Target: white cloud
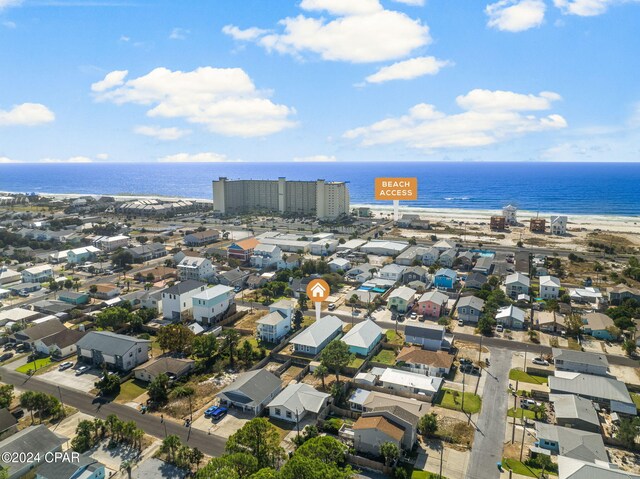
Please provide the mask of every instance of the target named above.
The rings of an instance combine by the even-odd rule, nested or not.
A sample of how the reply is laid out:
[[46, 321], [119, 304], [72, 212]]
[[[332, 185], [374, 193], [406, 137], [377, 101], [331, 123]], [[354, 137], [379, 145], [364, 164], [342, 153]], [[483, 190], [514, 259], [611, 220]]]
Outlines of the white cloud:
[[299, 7], [310, 12], [325, 12], [336, 18], [329, 20], [323, 17], [312, 17], [300, 15], [283, 19], [279, 23], [283, 28], [283, 33], [270, 33], [249, 29], [243, 30], [231, 25], [224, 27], [223, 32], [237, 39], [255, 41], [267, 50], [297, 56], [307, 52], [315, 53], [325, 60], [360, 63], [386, 61], [403, 58], [416, 49], [428, 45], [431, 41], [428, 27], [422, 24], [420, 20], [411, 18], [403, 13], [385, 9], [378, 0], [303, 0]]
[[366, 81], [370, 83], [380, 83], [392, 80], [408, 80], [427, 75], [434, 75], [438, 73], [440, 69], [451, 64], [449, 61], [439, 60], [432, 56], [427, 57], [419, 57], [395, 63], [391, 65], [380, 68], [377, 72], [367, 77]]
[[113, 71], [107, 74], [103, 80], [96, 82], [91, 85], [92, 92], [102, 92], [117, 86], [120, 86], [124, 84], [124, 80], [128, 74], [128, 70], [121, 70], [119, 71]]
[[182, 40], [186, 39], [186, 37], [190, 32], [191, 31], [185, 29], [176, 27], [177, 28], [173, 28], [169, 36], [169, 39], [176, 40]]
[[336, 162], [337, 158], [331, 154], [331, 156], [325, 155], [315, 155], [311, 156], [301, 157], [296, 157], [292, 160], [295, 162]]
[[425, 0], [392, 0], [398, 3], [402, 3], [411, 6], [424, 6], [425, 2]]
[[0, 156], [0, 164], [18, 163], [22, 163], [18, 160], [14, 160], [10, 158], [2, 156]]
[[589, 16], [596, 16], [605, 13], [609, 7], [616, 4], [629, 3], [636, 3], [640, 0], [554, 0], [554, 4], [556, 7], [561, 9], [562, 13], [566, 15]]
[[9, 29], [14, 29], [18, 26], [17, 25], [15, 22], [6, 20], [8, 21], [3, 21], [2, 24], [5, 27]]
[[105, 160], [109, 159], [109, 154], [105, 153], [101, 153], [96, 155], [96, 158], [101, 160]]
[[124, 42], [128, 42], [132, 39], [130, 37], [125, 35], [121, 35], [119, 39], [119, 41]]
[[39, 162], [42, 163], [92, 163], [93, 161], [91, 158], [83, 156], [75, 156], [66, 159], [48, 158], [41, 159]]
[[244, 30], [232, 25], [227, 25], [222, 28], [222, 32], [236, 40], [247, 41], [254, 40], [267, 33], [269, 31], [259, 28], [253, 27], [245, 29]]
[[495, 3], [487, 5], [485, 12], [489, 17], [488, 26], [502, 31], [517, 32], [524, 31], [541, 25], [544, 19], [546, 6], [543, 0], [501, 0]]
[[103, 81], [92, 84], [92, 90], [97, 92], [96, 97], [98, 101], [108, 101], [118, 104], [133, 103], [151, 107], [147, 112], [147, 116], [165, 118], [183, 118], [189, 122], [204, 125], [209, 131], [229, 136], [253, 137], [269, 135], [296, 125], [290, 118], [296, 111], [292, 108], [272, 102], [263, 91], [258, 90], [249, 76], [240, 68], [224, 68], [202, 67], [189, 72], [175, 71], [160, 67], [143, 76], [125, 81], [123, 76], [116, 76], [115, 87], [105, 87], [104, 82], [111, 83], [110, 75], [122, 72], [111, 72]]
[[6, 8], [18, 6], [23, 3], [23, 0], [0, 0], [0, 11]]
[[52, 122], [56, 119], [54, 113], [44, 105], [37, 103], [25, 103], [13, 106], [11, 110], [0, 110], [0, 126], [11, 126], [15, 125], [26, 126], [33, 126]]
[[180, 153], [163, 157], [158, 159], [158, 162], [171, 163], [188, 163], [192, 162], [199, 163], [207, 163], [230, 162], [235, 160], [229, 160], [226, 155], [212, 152], [203, 152], [195, 154], [184, 153]]
[[474, 90], [456, 98], [456, 102], [463, 112], [449, 115], [437, 110], [435, 106], [422, 103], [411, 108], [407, 114], [396, 118], [389, 118], [370, 125], [349, 130], [343, 136], [348, 139], [357, 140], [364, 146], [391, 144], [399, 144], [426, 151], [441, 149], [478, 147], [498, 143], [523, 134], [564, 128], [568, 125], [563, 117], [556, 114], [540, 117], [524, 112], [550, 109], [552, 101], [560, 99], [559, 94], [544, 92], [537, 96], [501, 91]]
[[188, 130], [186, 130], [175, 127], [171, 127], [165, 128], [154, 126], [138, 126], [134, 128], [134, 132], [138, 134], [155, 138], [161, 140], [165, 141], [176, 140], [181, 138], [192, 133]]

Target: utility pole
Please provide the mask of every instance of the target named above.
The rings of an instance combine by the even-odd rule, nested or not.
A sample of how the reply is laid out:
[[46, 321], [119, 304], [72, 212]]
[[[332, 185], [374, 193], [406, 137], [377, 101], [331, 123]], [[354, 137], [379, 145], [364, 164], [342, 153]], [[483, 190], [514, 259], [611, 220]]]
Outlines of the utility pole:
[[525, 439], [526, 427], [526, 419], [524, 415], [524, 413], [522, 413], [522, 415], [523, 431], [521, 447], [520, 452], [520, 462], [522, 462], [523, 452]]
[[518, 397], [516, 392], [516, 394], [514, 394], [514, 414], [512, 426], [512, 438], [511, 443], [514, 444], [515, 440], [515, 429], [516, 421], [517, 401]]
[[481, 334], [480, 338], [479, 353], [478, 362], [482, 361], [481, 360], [482, 347], [483, 335]]
[[439, 479], [442, 479], [443, 460], [444, 448], [444, 442], [441, 442], [440, 447], [440, 462], [439, 475]]
[[58, 384], [58, 388], [59, 396], [62, 408], [63, 414], [63, 416], [66, 416], [65, 409], [64, 410], [64, 405], [62, 397], [61, 390], [60, 386]]

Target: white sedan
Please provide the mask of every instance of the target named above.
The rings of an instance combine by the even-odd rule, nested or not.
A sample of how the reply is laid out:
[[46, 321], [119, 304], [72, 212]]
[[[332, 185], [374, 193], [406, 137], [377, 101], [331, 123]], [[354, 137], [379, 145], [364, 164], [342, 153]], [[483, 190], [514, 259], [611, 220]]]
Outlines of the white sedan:
[[532, 362], [533, 364], [545, 366], [549, 366], [549, 362], [543, 358], [537, 357], [532, 360]]

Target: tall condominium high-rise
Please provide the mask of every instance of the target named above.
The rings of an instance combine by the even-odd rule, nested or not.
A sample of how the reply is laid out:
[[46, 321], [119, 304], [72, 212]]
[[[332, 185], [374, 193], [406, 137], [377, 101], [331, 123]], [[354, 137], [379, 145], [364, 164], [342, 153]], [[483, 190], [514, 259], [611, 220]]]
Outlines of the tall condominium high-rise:
[[314, 181], [288, 181], [283, 177], [273, 180], [229, 180], [225, 176], [213, 181], [214, 213], [230, 215], [251, 212], [278, 212], [284, 214], [312, 215], [320, 219], [334, 219], [349, 212], [350, 201], [348, 188], [346, 182], [328, 182], [322, 179]]

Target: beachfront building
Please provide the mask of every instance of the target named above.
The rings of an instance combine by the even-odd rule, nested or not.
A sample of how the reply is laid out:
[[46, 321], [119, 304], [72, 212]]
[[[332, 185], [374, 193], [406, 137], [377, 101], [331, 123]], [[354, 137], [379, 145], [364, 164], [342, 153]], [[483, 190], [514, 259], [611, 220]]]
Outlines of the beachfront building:
[[546, 300], [552, 299], [556, 299], [559, 297], [561, 284], [560, 280], [556, 277], [552, 276], [541, 276], [540, 278], [539, 297]]
[[229, 180], [223, 176], [213, 182], [214, 213], [222, 215], [234, 215], [252, 212], [268, 212], [286, 214], [296, 214], [302, 216], [314, 216], [320, 219], [334, 219], [344, 215], [348, 215], [350, 210], [349, 205], [350, 200], [347, 182], [330, 182], [320, 179], [313, 181], [288, 181], [283, 177], [273, 180]]
[[506, 224], [511, 225], [517, 225], [517, 207], [514, 206], [510, 204], [506, 206], [504, 206], [502, 211], [502, 215], [505, 219]]
[[567, 223], [568, 219], [567, 216], [551, 216], [550, 221], [550, 231], [552, 235], [565, 235], [567, 231]]

